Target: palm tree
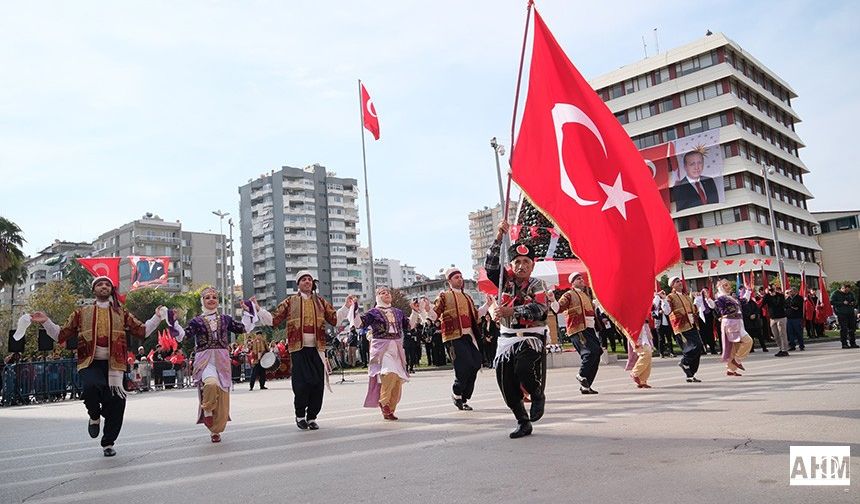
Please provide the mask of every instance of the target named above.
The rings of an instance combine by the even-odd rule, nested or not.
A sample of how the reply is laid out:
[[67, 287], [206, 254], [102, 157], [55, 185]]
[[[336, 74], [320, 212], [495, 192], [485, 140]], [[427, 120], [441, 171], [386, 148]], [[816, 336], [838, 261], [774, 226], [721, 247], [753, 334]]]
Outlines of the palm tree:
[[[13, 280], [20, 277], [20, 273], [25, 257], [21, 249], [25, 241], [21, 233], [21, 229], [13, 222], [0, 215], [0, 289], [7, 283], [17, 283]], [[7, 275], [7, 271], [11, 271], [11, 273]]]

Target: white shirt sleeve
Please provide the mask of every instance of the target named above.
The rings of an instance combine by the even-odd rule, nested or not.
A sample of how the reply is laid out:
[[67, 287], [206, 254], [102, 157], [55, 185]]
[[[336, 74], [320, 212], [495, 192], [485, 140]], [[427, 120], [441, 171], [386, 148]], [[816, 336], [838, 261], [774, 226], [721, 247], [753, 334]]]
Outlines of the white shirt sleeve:
[[336, 313], [337, 321], [336, 325], [340, 325], [340, 323], [347, 319], [350, 307], [346, 305], [345, 305], [338, 309]]
[[710, 298], [706, 298], [707, 306], [708, 304], [709, 308], [714, 309], [715, 307], [715, 302], [714, 300]]
[[185, 336], [185, 331], [184, 329], [179, 322], [180, 321], [174, 321], [174, 324], [173, 329], [176, 330], [177, 334], [175, 337], [176, 341], [181, 343], [183, 340]]
[[553, 300], [549, 305], [553, 312], [558, 313], [559, 313], [560, 309], [560, 305], [558, 301], [557, 300]]
[[672, 312], [671, 311], [671, 307], [669, 302], [668, 299], [663, 299], [662, 302], [662, 309], [665, 315], [667, 315]]
[[409, 321], [410, 329], [414, 329], [417, 324], [419, 323], [421, 318], [416, 310], [413, 310], [409, 317]]
[[158, 326], [162, 321], [161, 317], [157, 314], [155, 314], [144, 323], [145, 329], [145, 337], [150, 335]]

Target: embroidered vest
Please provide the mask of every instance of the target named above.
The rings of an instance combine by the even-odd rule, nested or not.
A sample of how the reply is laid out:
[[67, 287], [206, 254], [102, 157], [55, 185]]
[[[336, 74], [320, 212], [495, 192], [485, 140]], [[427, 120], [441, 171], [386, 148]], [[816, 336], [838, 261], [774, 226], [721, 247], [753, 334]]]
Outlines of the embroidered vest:
[[692, 329], [693, 325], [691, 324], [689, 315], [695, 316], [695, 308], [691, 300], [687, 296], [673, 292], [667, 296], [671, 311], [669, 314], [669, 318], [674, 334], [680, 334]]
[[585, 294], [575, 289], [571, 289], [563, 295], [559, 303], [561, 309], [566, 307], [565, 314], [567, 318], [567, 322], [566, 326], [568, 335], [578, 334], [586, 329], [586, 317], [595, 317], [595, 311], [591, 299]]
[[312, 301], [311, 305], [314, 312], [313, 320], [316, 322], [313, 327], [305, 328], [303, 322], [303, 306], [301, 294], [294, 294], [281, 303], [286, 305], [287, 315], [286, 324], [287, 346], [290, 353], [301, 350], [303, 346], [303, 334], [307, 329], [312, 330], [316, 337], [316, 346], [318, 350], [325, 351], [326, 343], [325, 331], [326, 313], [330, 310], [333, 314], [333, 308], [323, 299], [316, 295], [311, 296]]
[[78, 332], [77, 363], [78, 370], [83, 369], [92, 364], [98, 337], [108, 336], [109, 363], [110, 369], [122, 371], [126, 370], [127, 349], [124, 313], [111, 309], [103, 309], [102, 314], [108, 313], [109, 321], [107, 328], [108, 334], [96, 334], [96, 313], [97, 309], [95, 305], [80, 307], [80, 323]]
[[[441, 293], [437, 301], [438, 311], [441, 310], [441, 326], [443, 343], [460, 338], [463, 333], [463, 329], [472, 329], [478, 324], [474, 323], [479, 319], [477, 311], [471, 298], [467, 295], [458, 291], [448, 290]], [[477, 335], [473, 329], [473, 335]]]

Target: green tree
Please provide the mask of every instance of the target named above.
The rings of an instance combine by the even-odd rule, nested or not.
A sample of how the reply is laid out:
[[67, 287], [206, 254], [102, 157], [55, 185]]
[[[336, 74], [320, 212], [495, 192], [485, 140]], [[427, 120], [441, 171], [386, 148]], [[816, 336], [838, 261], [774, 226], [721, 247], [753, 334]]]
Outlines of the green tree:
[[663, 274], [660, 278], [658, 282], [659, 283], [659, 287], [662, 291], [666, 292], [670, 292], [672, 290], [671, 289], [668, 283], [669, 278], [668, 275]]
[[[41, 311], [47, 314], [56, 324], [63, 326], [67, 321], [76, 308], [78, 299], [69, 283], [63, 280], [47, 283], [32, 293], [28, 300], [27, 308], [28, 312]], [[25, 354], [31, 355], [37, 353], [37, 336], [40, 325], [34, 323], [28, 329], [26, 335]]]
[[19, 226], [4, 217], [0, 216], [0, 287], [4, 286], [6, 281], [11, 281], [18, 277], [13, 273], [10, 277], [6, 276], [7, 271], [21, 268], [25, 257], [21, 249], [25, 242]]
[[64, 279], [68, 280], [71, 285], [74, 292], [79, 296], [85, 298], [92, 298], [92, 276], [76, 259], [81, 256], [76, 255], [74, 258], [69, 258], [63, 269], [63, 273]]

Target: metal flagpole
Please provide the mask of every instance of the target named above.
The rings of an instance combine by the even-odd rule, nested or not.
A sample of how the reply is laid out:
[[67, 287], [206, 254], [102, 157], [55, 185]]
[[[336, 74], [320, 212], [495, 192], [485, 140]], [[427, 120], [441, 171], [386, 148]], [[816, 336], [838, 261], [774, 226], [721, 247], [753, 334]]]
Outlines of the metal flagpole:
[[[517, 86], [516, 86], [514, 107], [512, 116], [511, 131], [511, 138], [509, 160], [509, 166], [511, 168], [514, 150], [514, 136], [520, 90], [521, 86], [522, 76], [528, 31], [533, 3], [533, 0], [529, 0], [527, 6], [527, 16], [525, 25], [518, 72]], [[511, 171], [509, 167], [507, 180], [507, 186], [503, 208], [503, 219], [507, 222], [509, 208], [511, 184]], [[501, 257], [500, 260], [500, 269], [498, 285], [499, 287], [498, 293], [500, 298], [503, 285], [504, 273], [504, 264], [501, 264]]]
[[371, 219], [369, 197], [369, 189], [367, 175], [365, 140], [364, 113], [362, 102], [361, 87], [361, 80], [358, 78], [358, 95], [359, 99], [361, 140], [362, 150], [363, 169], [366, 201], [367, 228], [368, 238], [368, 242], [370, 289], [370, 296], [371, 304], [375, 294], [375, 268], [372, 247]]

